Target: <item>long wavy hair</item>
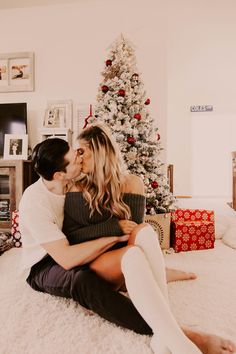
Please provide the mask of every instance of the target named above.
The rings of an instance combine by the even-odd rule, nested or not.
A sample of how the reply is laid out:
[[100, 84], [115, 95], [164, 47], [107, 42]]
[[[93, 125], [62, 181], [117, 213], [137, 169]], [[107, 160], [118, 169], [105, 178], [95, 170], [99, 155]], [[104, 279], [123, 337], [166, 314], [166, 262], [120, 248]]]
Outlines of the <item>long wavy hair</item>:
[[131, 215], [129, 206], [122, 201], [123, 197], [122, 186], [123, 188], [125, 174], [127, 173], [118, 147], [115, 141], [106, 127], [102, 125], [97, 124], [95, 125], [91, 125], [82, 131], [78, 137], [78, 140], [82, 140], [86, 141], [93, 154], [94, 160], [94, 166], [93, 170], [85, 176], [81, 181], [82, 190], [84, 197], [87, 201], [91, 209], [91, 216], [96, 209], [101, 215], [101, 207], [105, 208], [110, 211], [112, 215], [115, 215], [121, 219], [129, 219]]

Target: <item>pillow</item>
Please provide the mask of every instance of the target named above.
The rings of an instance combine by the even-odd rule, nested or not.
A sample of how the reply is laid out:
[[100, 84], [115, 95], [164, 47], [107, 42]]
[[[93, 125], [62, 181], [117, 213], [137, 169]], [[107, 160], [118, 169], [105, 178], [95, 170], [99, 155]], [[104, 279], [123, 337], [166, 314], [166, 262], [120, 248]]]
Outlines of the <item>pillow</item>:
[[215, 216], [215, 233], [216, 239], [220, 239], [223, 238], [226, 232], [230, 227], [231, 226], [235, 225], [236, 227], [236, 216], [221, 215], [217, 214]]
[[236, 225], [232, 225], [234, 226], [230, 226], [225, 233], [222, 239], [222, 242], [229, 246], [230, 247], [236, 249]]

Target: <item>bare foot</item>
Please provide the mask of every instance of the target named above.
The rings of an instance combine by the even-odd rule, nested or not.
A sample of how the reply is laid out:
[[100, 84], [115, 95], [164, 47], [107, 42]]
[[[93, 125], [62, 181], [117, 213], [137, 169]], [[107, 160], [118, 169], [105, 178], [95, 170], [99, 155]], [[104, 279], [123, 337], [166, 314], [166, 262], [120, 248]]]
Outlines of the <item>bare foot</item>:
[[170, 282], [184, 280], [192, 280], [197, 278], [196, 274], [194, 273], [181, 271], [181, 270], [166, 268], [166, 274], [167, 282]]
[[216, 335], [208, 334], [201, 332], [195, 332], [184, 329], [184, 331], [188, 338], [195, 344], [196, 344], [203, 354], [231, 354], [236, 352], [236, 344], [229, 340]]

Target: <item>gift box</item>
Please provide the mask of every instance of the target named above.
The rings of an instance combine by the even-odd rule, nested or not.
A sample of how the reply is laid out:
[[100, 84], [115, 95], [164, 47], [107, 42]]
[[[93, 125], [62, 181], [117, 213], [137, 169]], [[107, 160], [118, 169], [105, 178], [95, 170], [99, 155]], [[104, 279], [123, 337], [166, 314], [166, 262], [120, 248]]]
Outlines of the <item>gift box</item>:
[[171, 246], [174, 248], [175, 252], [188, 251], [208, 249], [214, 248], [215, 236], [214, 215], [214, 211], [210, 210], [198, 209], [177, 209], [171, 216]]
[[19, 228], [19, 214], [18, 210], [16, 210], [12, 212], [12, 222], [11, 233], [13, 238], [14, 246], [18, 248], [22, 246], [21, 238], [21, 234]]
[[171, 217], [171, 213], [164, 213], [162, 214], [146, 215], [145, 218], [145, 222], [150, 224], [156, 232], [162, 250], [163, 249], [169, 249], [170, 247], [170, 229]]

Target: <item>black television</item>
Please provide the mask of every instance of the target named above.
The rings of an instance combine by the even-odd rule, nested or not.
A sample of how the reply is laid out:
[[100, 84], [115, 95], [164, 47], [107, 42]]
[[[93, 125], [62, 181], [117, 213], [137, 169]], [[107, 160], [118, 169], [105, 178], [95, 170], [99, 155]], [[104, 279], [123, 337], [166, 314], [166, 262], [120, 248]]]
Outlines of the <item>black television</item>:
[[27, 103], [23, 102], [24, 103], [0, 103], [0, 157], [4, 156], [3, 155], [4, 149], [4, 135], [7, 134], [26, 134], [27, 132]]

